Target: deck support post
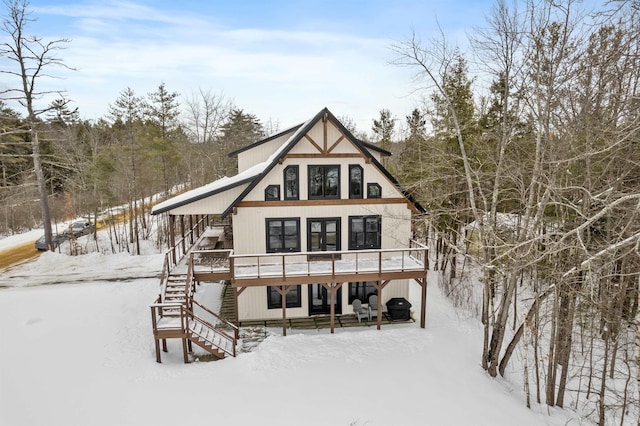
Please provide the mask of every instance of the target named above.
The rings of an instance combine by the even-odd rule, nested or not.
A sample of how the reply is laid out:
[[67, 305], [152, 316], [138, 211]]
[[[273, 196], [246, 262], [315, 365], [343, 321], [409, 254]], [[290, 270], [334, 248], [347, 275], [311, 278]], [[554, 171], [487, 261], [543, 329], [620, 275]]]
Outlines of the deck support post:
[[239, 319], [238, 302], [238, 298], [241, 291], [241, 289], [237, 287], [232, 287], [233, 292], [234, 290], [234, 306], [235, 316], [234, 320], [236, 327], [234, 331], [236, 340], [237, 339], [239, 339], [239, 331], [240, 323]]
[[186, 337], [183, 337], [182, 339], [183, 355], [185, 365], [187, 363], [188, 363], [187, 343], [187, 341]]
[[276, 291], [281, 295], [282, 315], [282, 320], [283, 336], [286, 336], [287, 319], [286, 316], [286, 296], [289, 291], [293, 286], [292, 285], [286, 286], [288, 285], [283, 285], [279, 286], [273, 286]]
[[335, 301], [336, 295], [335, 288], [333, 283], [329, 283], [330, 303], [330, 333], [334, 335], [335, 321]]
[[154, 338], [155, 344], [156, 359], [157, 363], [161, 363], [161, 359], [160, 344], [158, 337]]
[[177, 265], [177, 260], [175, 248], [175, 216], [170, 214], [169, 219], [169, 243], [172, 254], [173, 265]]
[[185, 226], [184, 215], [180, 215], [181, 238], [182, 250], [183, 256], [185, 252], [186, 253], [185, 231]]
[[376, 317], [377, 323], [377, 330], [381, 330], [381, 321], [383, 313], [382, 312], [382, 286], [380, 286], [380, 288], [378, 292], [377, 303], [377, 308], [376, 306], [377, 312], [377, 319]]
[[424, 329], [426, 325], [426, 313], [427, 291], [427, 281], [426, 277], [418, 281], [421, 286], [421, 304], [420, 323], [420, 327]]
[[374, 287], [376, 288], [377, 292], [377, 317], [376, 315], [377, 330], [381, 330], [382, 308], [382, 289], [392, 280], [386, 280], [386, 281], [374, 283]]
[[193, 215], [189, 215], [189, 229], [190, 243], [191, 247], [194, 243], [194, 238], [193, 219]]
[[335, 329], [335, 307], [338, 289], [340, 289], [343, 283], [322, 283], [321, 285], [329, 292], [330, 300], [330, 333], [333, 334]]

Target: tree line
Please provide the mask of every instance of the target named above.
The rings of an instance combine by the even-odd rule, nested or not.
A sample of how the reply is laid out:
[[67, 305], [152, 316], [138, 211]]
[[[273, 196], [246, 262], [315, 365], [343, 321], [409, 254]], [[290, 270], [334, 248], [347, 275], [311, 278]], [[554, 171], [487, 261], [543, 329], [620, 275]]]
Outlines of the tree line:
[[[477, 313], [485, 332], [479, 363], [491, 376], [522, 373], [526, 401], [578, 409], [601, 425], [639, 423], [640, 316], [640, 65], [638, 36], [640, 3], [636, 0], [611, 1], [588, 13], [575, 1], [510, 2], [497, 0], [481, 25], [471, 31], [466, 51], [451, 45], [445, 34], [424, 41], [417, 33], [394, 45], [395, 65], [412, 68], [422, 89], [423, 103], [400, 121], [386, 108], [372, 122], [370, 140], [395, 154], [385, 164], [428, 212], [416, 223], [415, 231], [437, 249], [434, 255], [445, 294], [455, 303]], [[15, 91], [4, 91], [28, 107], [19, 113], [0, 102], [0, 197], [3, 208], [0, 231], [4, 233], [39, 225], [45, 216], [31, 201], [38, 198], [54, 205], [54, 219], [128, 203], [129, 241], [132, 245], [147, 229], [145, 212], [155, 194], [167, 194], [177, 185], [196, 187], [236, 171], [234, 162], [225, 155], [279, 129], [275, 123], [265, 125], [221, 95], [200, 89], [181, 104], [179, 95], [160, 82], [156, 91], [141, 96], [128, 87], [111, 103], [108, 115], [95, 121], [85, 121], [62, 96], [42, 110], [28, 109], [29, 98], [41, 96], [28, 84], [17, 84]], [[53, 44], [14, 37], [0, 49], [17, 63], [60, 65], [54, 54], [65, 39]], [[4, 29], [20, 36], [27, 10], [25, 1], [13, 0]], [[37, 66], [8, 69], [18, 82], [38, 82]], [[358, 138], [368, 139], [346, 116], [340, 118]]]
[[[584, 409], [599, 425], [638, 423], [640, 346], [639, 320], [640, 260], [640, 112], [639, 2], [615, 0], [588, 14], [577, 1], [509, 2], [498, 0], [483, 23], [470, 34], [469, 48], [464, 54], [443, 36], [422, 41], [417, 33], [393, 46], [396, 65], [412, 68], [418, 81], [430, 88], [424, 92], [424, 105], [405, 118], [409, 134], [404, 138], [395, 167], [401, 181], [427, 209], [427, 221], [438, 255], [446, 293], [456, 302], [477, 311], [484, 327], [484, 342], [480, 364], [491, 376], [506, 375], [514, 356], [521, 360], [527, 399], [554, 406]], [[472, 285], [478, 272], [481, 288]]]

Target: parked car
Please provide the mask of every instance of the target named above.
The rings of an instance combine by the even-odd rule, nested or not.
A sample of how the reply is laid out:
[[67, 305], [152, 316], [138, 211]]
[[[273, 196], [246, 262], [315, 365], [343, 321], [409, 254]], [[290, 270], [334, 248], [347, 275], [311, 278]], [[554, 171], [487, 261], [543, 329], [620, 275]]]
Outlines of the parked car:
[[[54, 249], [64, 242], [68, 240], [68, 236], [64, 234], [54, 234], [52, 237], [53, 247]], [[45, 236], [44, 235], [38, 239], [35, 243], [35, 248], [38, 250], [44, 251], [48, 250], [45, 240]]]
[[83, 220], [74, 222], [70, 225], [69, 229], [64, 232], [69, 233], [76, 237], [77, 237], [89, 234], [92, 230], [92, 226], [90, 221], [86, 220]]

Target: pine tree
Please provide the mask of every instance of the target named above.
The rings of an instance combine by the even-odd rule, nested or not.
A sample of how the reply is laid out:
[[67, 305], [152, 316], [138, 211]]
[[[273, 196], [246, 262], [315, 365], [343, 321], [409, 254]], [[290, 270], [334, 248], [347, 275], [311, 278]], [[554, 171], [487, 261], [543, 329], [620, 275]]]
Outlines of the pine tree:
[[380, 110], [380, 116], [378, 120], [374, 119], [373, 121], [372, 130], [377, 137], [377, 142], [381, 148], [390, 151], [393, 138], [395, 123], [396, 119], [392, 117], [390, 110], [386, 109]]
[[228, 158], [227, 154], [241, 148], [253, 143], [264, 137], [263, 127], [259, 120], [255, 115], [246, 113], [241, 109], [233, 109], [230, 114], [228, 120], [222, 125], [221, 134], [215, 145], [218, 153], [218, 172], [220, 176], [230, 176], [237, 173], [237, 163]]

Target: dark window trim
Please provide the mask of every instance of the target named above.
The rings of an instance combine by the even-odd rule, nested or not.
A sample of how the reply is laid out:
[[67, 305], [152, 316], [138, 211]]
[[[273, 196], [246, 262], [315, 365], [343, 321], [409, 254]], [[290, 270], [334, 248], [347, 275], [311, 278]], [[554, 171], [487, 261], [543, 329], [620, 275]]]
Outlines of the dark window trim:
[[[300, 252], [301, 250], [300, 217], [295, 217], [293, 218], [265, 218], [266, 253], [296, 252]], [[297, 228], [297, 240], [296, 247], [292, 249], [286, 249], [285, 246], [284, 236], [285, 238], [284, 229], [284, 221], [295, 221]], [[275, 249], [270, 247], [269, 222], [280, 221], [282, 230], [282, 249]]]
[[[364, 198], [364, 170], [361, 166], [356, 164], [357, 165], [349, 165], [349, 199], [360, 199]], [[359, 169], [360, 171], [359, 195], [353, 193], [352, 170]]]
[[[377, 183], [368, 183], [367, 186], [367, 198], [380, 198], [382, 197], [382, 193], [381, 186]], [[377, 187], [378, 189], [378, 195], [372, 195], [371, 192], [371, 188], [374, 188], [372, 187]]]
[[[268, 185], [265, 189], [265, 201], [279, 201], [280, 199], [280, 185]], [[277, 193], [276, 197], [269, 196], [269, 190], [275, 188]]]
[[[301, 297], [301, 285], [295, 285], [295, 293], [292, 288], [288, 292], [286, 296], [286, 308], [302, 308]], [[282, 309], [282, 297], [278, 291], [271, 286], [267, 286], [267, 304], [268, 309]], [[276, 303], [272, 297], [272, 292], [276, 294], [275, 300], [277, 300]], [[294, 296], [289, 297], [293, 294]]]
[[[318, 199], [341, 199], [341, 178], [340, 176], [341, 172], [341, 168], [339, 164], [329, 165], [314, 165], [308, 165], [307, 172], [307, 190], [308, 188], [307, 197], [309, 200]], [[323, 195], [312, 195], [311, 186], [311, 174], [310, 172], [311, 168], [337, 168], [337, 181], [337, 193], [334, 195], [324, 195], [324, 189], [323, 191]], [[323, 179], [327, 178], [326, 177], [326, 170], [323, 174]], [[323, 182], [323, 189], [324, 187], [324, 180]]]
[[[348, 304], [352, 304], [355, 299], [359, 299], [363, 303], [368, 303], [368, 297], [373, 294], [377, 294], [377, 291], [374, 285], [375, 281], [370, 281], [368, 282], [349, 282], [348, 289]], [[370, 285], [369, 291], [367, 291], [368, 284]]]
[[[336, 259], [340, 259], [341, 255], [334, 253], [341, 251], [342, 225], [341, 217], [322, 217], [318, 218], [307, 218], [307, 251], [311, 253], [311, 244], [312, 240], [311, 235], [312, 233], [311, 228], [311, 222], [316, 221], [323, 221], [323, 227], [326, 227], [326, 221], [336, 221], [336, 250], [328, 252], [322, 251], [307, 255], [308, 261], [317, 260], [324, 260], [333, 258]], [[322, 232], [326, 234], [326, 228]], [[324, 244], [324, 248], [326, 248], [326, 244]]]
[[[299, 172], [299, 165], [290, 165], [284, 168], [283, 174], [284, 190], [283, 196], [284, 194], [284, 200], [299, 200], [300, 198]], [[295, 176], [296, 196], [287, 196], [287, 173], [288, 169], [295, 170]]]
[[[348, 216], [348, 240], [349, 250], [356, 250], [379, 249], [381, 248], [381, 233], [382, 217], [379, 215], [368, 215], [364, 216]], [[378, 222], [377, 236], [375, 245], [366, 245], [367, 238], [366, 223], [367, 218], [377, 218]], [[362, 219], [363, 221], [364, 245], [357, 245], [353, 233], [353, 219]]]

